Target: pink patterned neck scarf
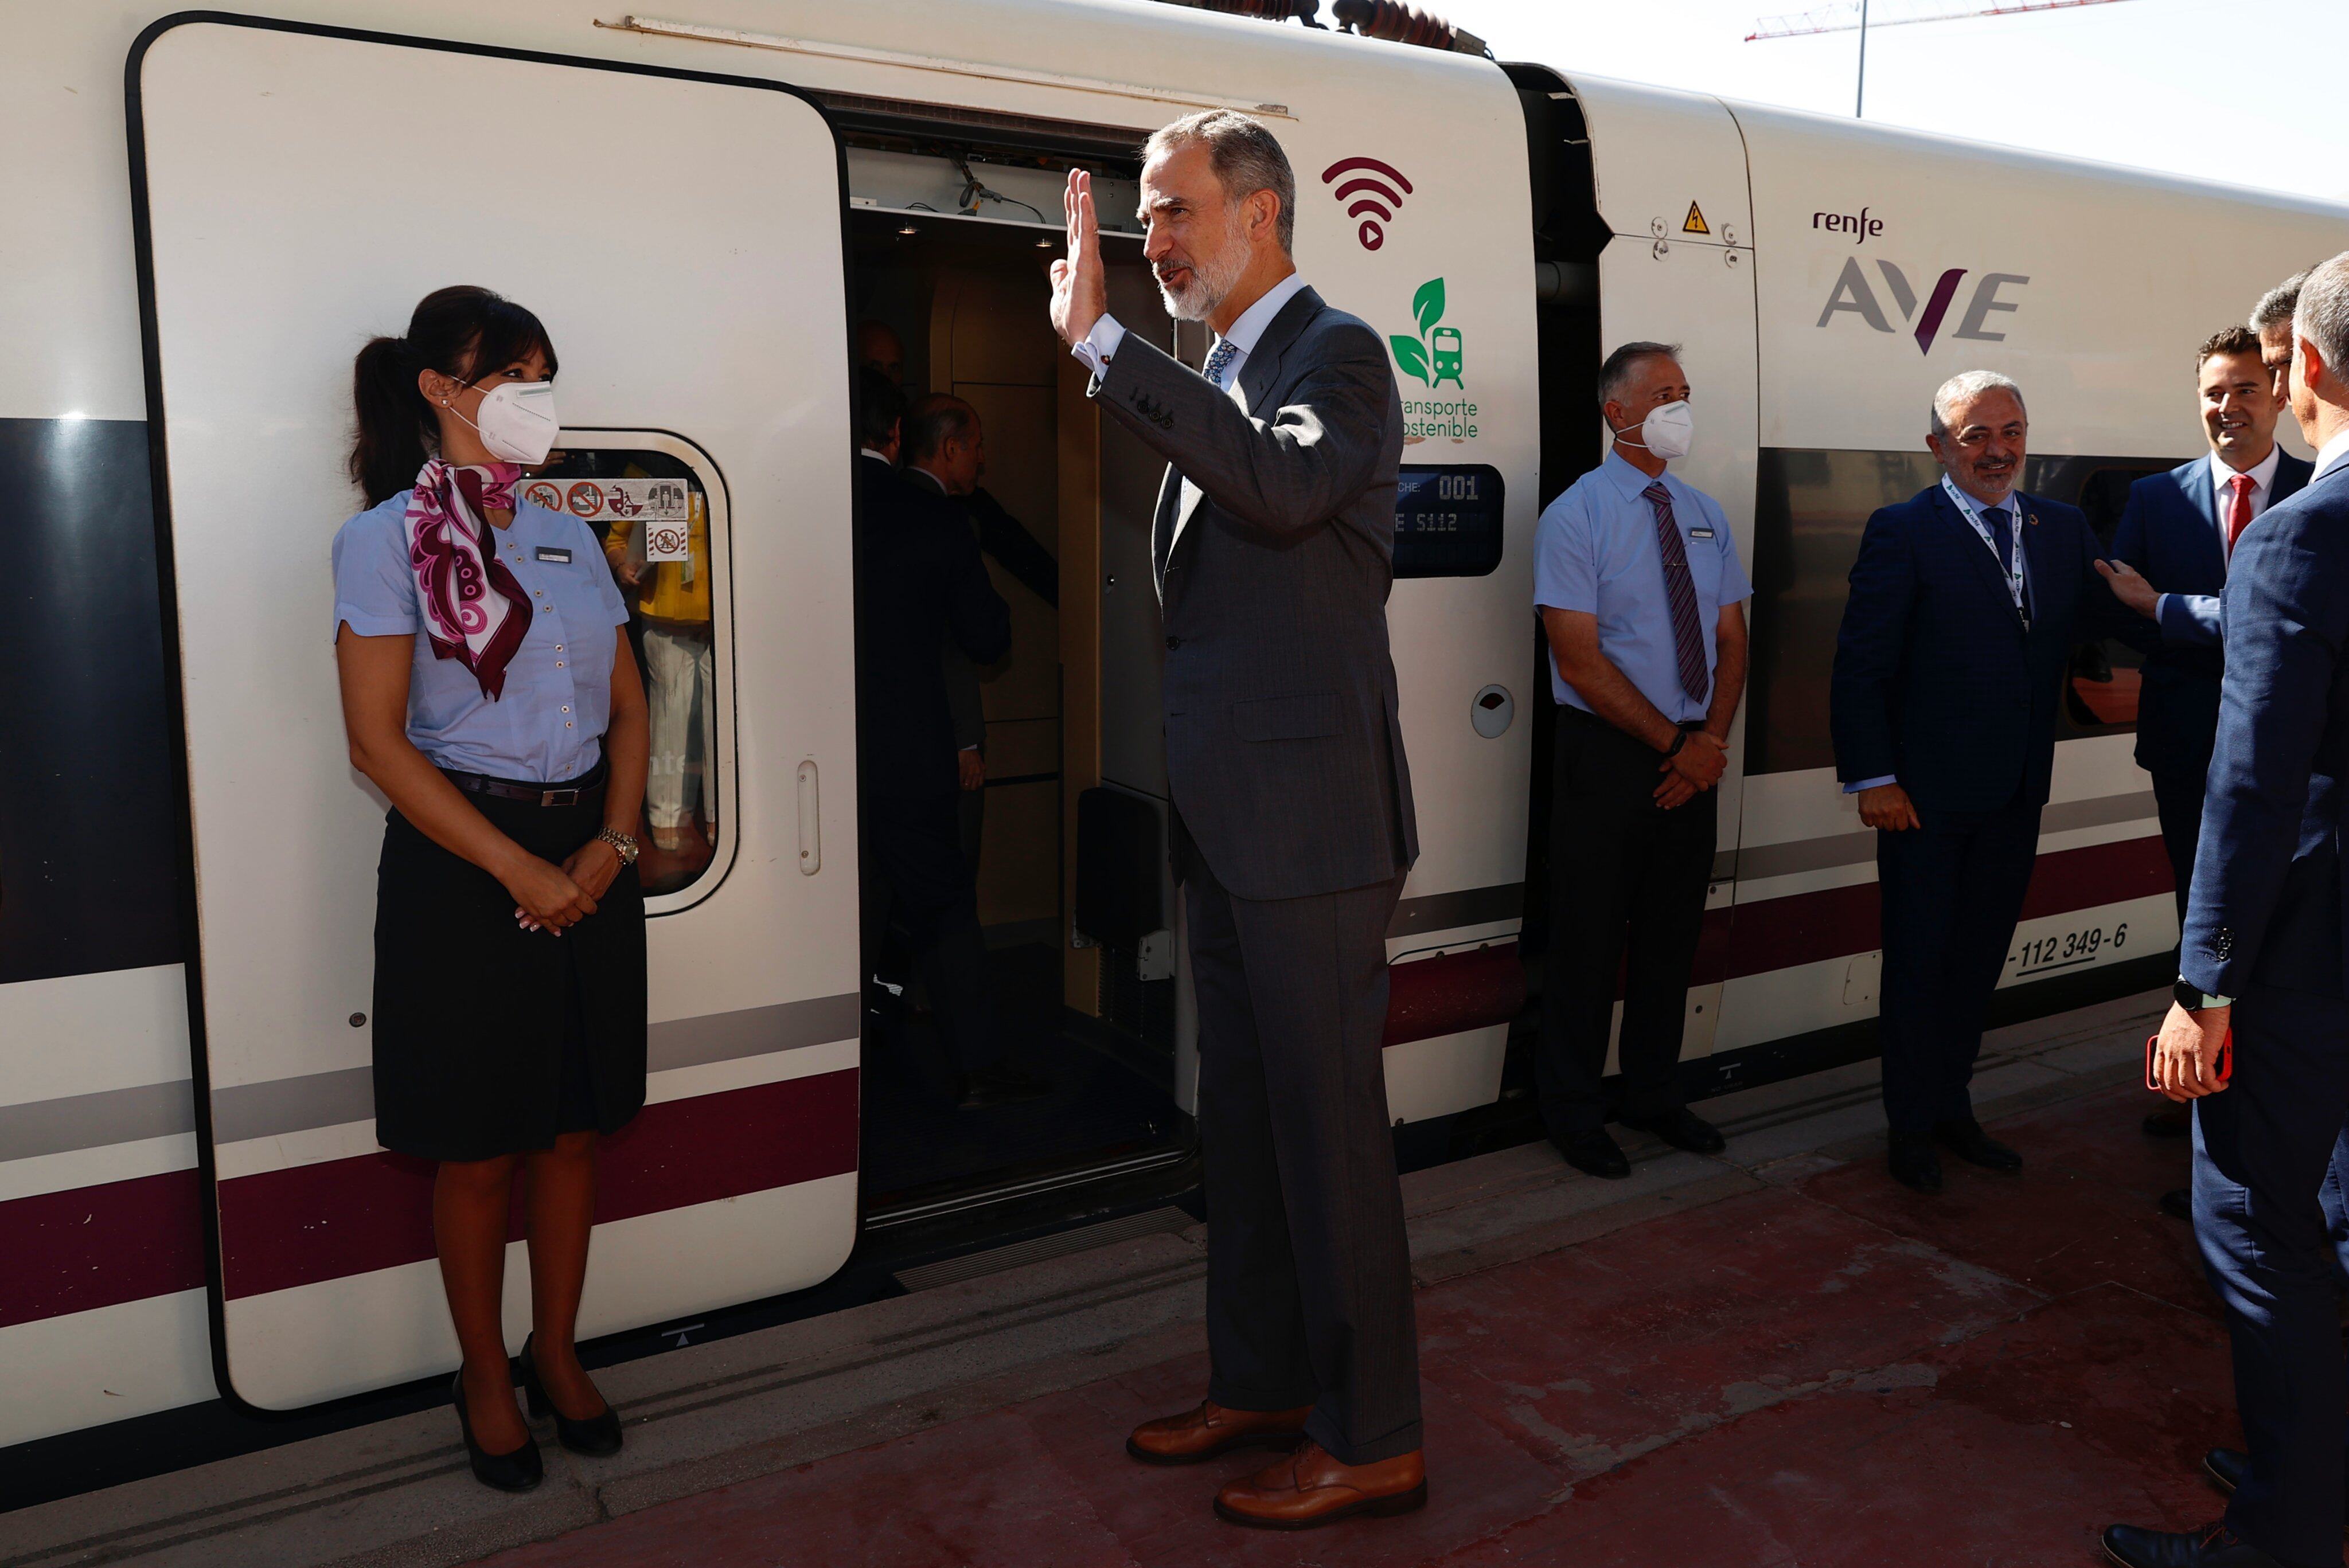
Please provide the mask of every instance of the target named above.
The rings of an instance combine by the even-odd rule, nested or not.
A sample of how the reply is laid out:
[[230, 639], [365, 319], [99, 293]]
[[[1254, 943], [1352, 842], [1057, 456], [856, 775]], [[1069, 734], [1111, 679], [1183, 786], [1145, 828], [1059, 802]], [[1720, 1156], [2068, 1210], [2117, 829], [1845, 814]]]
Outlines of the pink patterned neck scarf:
[[437, 658], [458, 658], [477, 678], [484, 696], [494, 701], [502, 696], [505, 668], [523, 641], [529, 627], [529, 596], [498, 557], [484, 511], [514, 507], [513, 488], [523, 475], [519, 465], [454, 466], [434, 457], [420, 469], [405, 514], [410, 567], [416, 572], [426, 631]]

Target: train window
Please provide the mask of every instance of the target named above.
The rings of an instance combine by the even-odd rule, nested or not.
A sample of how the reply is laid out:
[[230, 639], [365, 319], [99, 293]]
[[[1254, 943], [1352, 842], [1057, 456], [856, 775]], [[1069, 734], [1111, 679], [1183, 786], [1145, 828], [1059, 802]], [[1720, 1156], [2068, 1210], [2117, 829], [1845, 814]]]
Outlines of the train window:
[[1496, 569], [1502, 557], [1504, 483], [1500, 471], [1489, 465], [1403, 466], [1399, 472], [1394, 544], [1394, 573], [1397, 577], [1485, 576]]
[[[1829, 690], [1835, 646], [1852, 565], [1868, 517], [1878, 508], [1906, 500], [1939, 480], [1940, 469], [1929, 452], [1845, 451], [1764, 449], [1759, 465], [1754, 560], [1747, 772], [1769, 773], [1833, 767]], [[2127, 731], [2135, 725], [2138, 654], [2110, 639], [2076, 648], [2057, 731], [2059, 738]], [[2033, 456], [2027, 460], [2023, 490], [2082, 506], [2102, 542], [2108, 547], [2131, 481], [2171, 466], [2171, 459]]]
[[599, 538], [605, 562], [631, 611], [628, 634], [650, 708], [651, 756], [644, 805], [636, 835], [643, 845], [637, 867], [654, 914], [687, 907], [715, 884], [731, 853], [730, 663], [726, 624], [724, 491], [713, 464], [698, 449], [666, 432], [565, 432], [549, 464], [525, 482], [527, 499], [581, 519]]

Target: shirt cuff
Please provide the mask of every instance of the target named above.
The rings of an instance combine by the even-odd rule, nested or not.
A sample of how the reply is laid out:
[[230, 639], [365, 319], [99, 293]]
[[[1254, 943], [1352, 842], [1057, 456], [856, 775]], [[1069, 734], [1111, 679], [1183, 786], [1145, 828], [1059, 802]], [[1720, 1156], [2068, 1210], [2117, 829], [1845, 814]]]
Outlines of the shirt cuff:
[[1104, 313], [1095, 323], [1086, 338], [1072, 346], [1071, 352], [1096, 378], [1104, 376], [1108, 363], [1116, 355], [1126, 331], [1113, 315]]
[[1847, 794], [1854, 794], [1867, 789], [1897, 783], [1897, 776], [1887, 775], [1847, 784], [1843, 787], [1843, 792]]

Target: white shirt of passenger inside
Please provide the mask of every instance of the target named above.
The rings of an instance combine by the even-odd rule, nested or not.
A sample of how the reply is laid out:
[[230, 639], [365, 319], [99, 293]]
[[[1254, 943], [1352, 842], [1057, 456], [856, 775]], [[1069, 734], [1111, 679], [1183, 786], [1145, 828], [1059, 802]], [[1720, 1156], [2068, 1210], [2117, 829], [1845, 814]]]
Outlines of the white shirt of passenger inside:
[[[1230, 356], [1216, 384], [1226, 393], [1236, 387], [1244, 364], [1274, 317], [1306, 284], [1300, 274], [1293, 270], [1247, 308], [1218, 340], [1231, 344], [1236, 352]], [[1103, 313], [1087, 336], [1072, 346], [1071, 352], [1096, 378], [1104, 375], [1108, 362], [1113, 358], [1126, 330], [1112, 315]]]

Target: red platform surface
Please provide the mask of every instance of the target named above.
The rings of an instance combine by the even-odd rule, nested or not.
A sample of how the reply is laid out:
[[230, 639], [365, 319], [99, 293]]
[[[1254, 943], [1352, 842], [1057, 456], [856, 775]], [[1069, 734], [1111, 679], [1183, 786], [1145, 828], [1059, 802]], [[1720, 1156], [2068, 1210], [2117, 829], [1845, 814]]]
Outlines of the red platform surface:
[[1977, 1568], [2088, 1563], [2101, 1526], [2116, 1520], [2180, 1529], [2216, 1517], [2221, 1503], [2198, 1476], [2203, 1449], [2237, 1441], [2222, 1326], [2202, 1284], [2188, 1227], [2158, 1213], [2155, 1196], [2184, 1179], [2185, 1148], [2142, 1137], [2143, 1092], [2117, 1090], [2007, 1120], [2000, 1130], [2030, 1161], [2021, 1179], [1997, 1179], [1952, 1162], [1948, 1193], [1931, 1201], [1894, 1187], [1873, 1160], [1627, 1228], [1555, 1253], [1449, 1280], [1419, 1295], [1432, 1502], [1423, 1513], [1283, 1536], [1216, 1522], [1208, 1502], [1219, 1480], [1263, 1461], [1245, 1455], [1183, 1470], [1138, 1467], [1121, 1449], [1131, 1424], [1193, 1403], [1205, 1385], [1205, 1357], [1184, 1358], [635, 1513], [490, 1560], [497, 1568], [900, 1564], [1558, 1564], [1562, 1568]]

